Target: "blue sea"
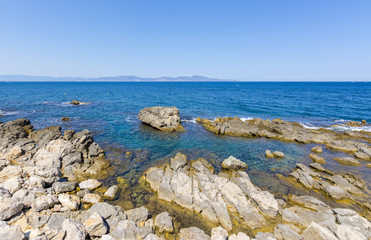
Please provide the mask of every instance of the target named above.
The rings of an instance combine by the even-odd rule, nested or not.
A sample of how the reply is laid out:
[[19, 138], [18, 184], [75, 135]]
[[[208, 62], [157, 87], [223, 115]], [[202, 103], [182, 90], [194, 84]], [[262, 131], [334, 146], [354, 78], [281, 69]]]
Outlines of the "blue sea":
[[[239, 138], [214, 135], [195, 122], [196, 117], [213, 119], [217, 117], [236, 116], [246, 119], [253, 118], [273, 119], [279, 118], [300, 123], [307, 128], [329, 127], [334, 124], [341, 124], [350, 120], [360, 121], [364, 119], [371, 123], [371, 83], [363, 82], [237, 82], [97, 82], [19, 82], [0, 82], [0, 121], [4, 122], [20, 118], [29, 118], [36, 129], [52, 125], [61, 125], [63, 130], [70, 129], [80, 130], [87, 129], [92, 132], [96, 141], [108, 150], [107, 155], [117, 162], [127, 161], [127, 166], [118, 171], [117, 176], [142, 171], [150, 166], [170, 157], [180, 150], [193, 158], [203, 157], [209, 159], [217, 166], [224, 159], [232, 155], [246, 162], [249, 166], [248, 173], [257, 177], [252, 179], [260, 186], [268, 186], [265, 181], [271, 181], [267, 174], [288, 174], [297, 162], [310, 162], [308, 155], [312, 146], [257, 138]], [[164, 133], [153, 129], [140, 123], [136, 116], [142, 108], [151, 106], [177, 106], [180, 110], [183, 125], [186, 131], [181, 133]], [[265, 149], [279, 150], [287, 154], [284, 160], [276, 161], [265, 159], [264, 154]], [[127, 160], [125, 156], [125, 151], [134, 151], [139, 161]], [[86, 105], [73, 106], [67, 103], [74, 99], [91, 103]], [[331, 157], [344, 154], [325, 150], [324, 156]], [[61, 117], [71, 117], [71, 122], [62, 122]], [[369, 125], [355, 130], [371, 131]], [[337, 162], [329, 162], [328, 166], [336, 167]], [[336, 130], [350, 130], [344, 128]]]

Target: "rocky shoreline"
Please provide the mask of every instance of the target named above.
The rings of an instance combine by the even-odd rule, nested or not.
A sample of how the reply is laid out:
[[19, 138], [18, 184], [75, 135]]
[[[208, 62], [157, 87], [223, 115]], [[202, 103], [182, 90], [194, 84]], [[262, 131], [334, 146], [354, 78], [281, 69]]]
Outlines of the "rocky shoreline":
[[[175, 215], [166, 211], [152, 215], [145, 206], [125, 210], [117, 205], [112, 205], [118, 197], [120, 191], [125, 191], [120, 185], [102, 186], [102, 180], [108, 177], [112, 163], [105, 156], [104, 150], [95, 142], [91, 134], [86, 130], [77, 133], [72, 130], [62, 131], [61, 127], [53, 126], [35, 131], [29, 120], [20, 119], [0, 124], [0, 239], [129, 239], [143, 239], [147, 240], [160, 239], [216, 239], [233, 240], [258, 239], [371, 239], [371, 222], [364, 217], [370, 216], [347, 208], [334, 207], [310, 195], [291, 195], [284, 199], [276, 198], [274, 194], [263, 190], [253, 184], [244, 169], [248, 167], [245, 163], [231, 156], [222, 163], [222, 170], [218, 174], [206, 159], [188, 159], [186, 155], [178, 153], [167, 163], [148, 169], [141, 178], [148, 189], [155, 193], [154, 198], [170, 208], [181, 209], [192, 215], [203, 220], [209, 230], [205, 231], [195, 226], [180, 228]], [[344, 134], [327, 131], [311, 131], [301, 128], [294, 123], [275, 120], [264, 123], [258, 120], [247, 123], [235, 118], [227, 118], [214, 121], [198, 119], [208, 130], [221, 134], [250, 137], [257, 136], [305, 143], [314, 142], [349, 153], [362, 162], [368, 160], [370, 137], [361, 133], [352, 133]], [[345, 201], [351, 204], [357, 204], [367, 212], [371, 211], [369, 200], [370, 192], [365, 183], [353, 176], [333, 173], [315, 161], [311, 166], [299, 165], [288, 177], [281, 177], [290, 184], [298, 184], [311, 191], [316, 191], [336, 201]], [[316, 154], [322, 153], [318, 147], [313, 150]], [[320, 156], [312, 156], [315, 160]]]

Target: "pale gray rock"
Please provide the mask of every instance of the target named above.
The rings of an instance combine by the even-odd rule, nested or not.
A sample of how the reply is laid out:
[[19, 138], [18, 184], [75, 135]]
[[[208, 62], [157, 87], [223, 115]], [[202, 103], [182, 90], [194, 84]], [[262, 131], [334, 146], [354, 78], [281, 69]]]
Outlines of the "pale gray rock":
[[62, 229], [66, 231], [66, 235], [64, 239], [65, 240], [85, 240], [86, 236], [86, 234], [81, 223], [75, 220], [71, 219], [65, 219], [62, 224]]
[[175, 107], [162, 107], [159, 106], [155, 107], [150, 107], [142, 109], [139, 114], [138, 117], [140, 121], [162, 131], [182, 131], [184, 130], [180, 123], [179, 111], [180, 110]]
[[148, 234], [144, 239], [145, 240], [160, 240], [160, 238], [156, 235], [152, 233]]
[[98, 181], [94, 179], [89, 179], [87, 180], [86, 180], [80, 183], [79, 184], [80, 189], [84, 189], [93, 190], [101, 186], [101, 182]]
[[68, 209], [73, 211], [78, 210], [80, 202], [80, 198], [78, 196], [74, 195], [64, 194], [60, 194], [58, 197], [59, 202], [64, 206], [62, 207], [68, 208]]
[[274, 232], [274, 236], [279, 240], [302, 240], [302, 237], [296, 232], [287, 225], [285, 224], [278, 224], [276, 228], [275, 226]]
[[371, 238], [371, 224], [368, 220], [352, 210], [348, 209], [333, 209], [336, 214], [336, 219], [339, 224], [344, 224], [359, 229], [360, 232], [368, 238]]
[[12, 194], [21, 189], [23, 182], [22, 178], [18, 177], [14, 177], [7, 179], [3, 184], [3, 188], [7, 189], [8, 191]]
[[307, 208], [319, 211], [324, 210], [329, 210], [330, 208], [329, 206], [316, 198], [315, 198], [311, 196], [295, 196], [295, 195], [291, 197], [290, 200], [294, 202], [304, 206]]
[[196, 227], [192, 227], [188, 228], [184, 228], [180, 230], [178, 236], [179, 240], [210, 240], [210, 237], [204, 233], [204, 231]]
[[222, 162], [222, 166], [224, 169], [233, 170], [241, 169], [245, 169], [247, 168], [247, 164], [236, 158], [232, 156], [230, 156], [230, 157], [226, 159]]
[[0, 187], [0, 201], [6, 198], [8, 198], [12, 197], [12, 196], [8, 190], [2, 187]]
[[367, 239], [361, 232], [359, 228], [357, 228], [350, 226], [346, 224], [339, 224], [341, 225], [336, 225], [334, 234], [341, 240], [367, 240]]
[[22, 240], [26, 239], [23, 232], [21, 231], [21, 227], [19, 226], [12, 226], [8, 225], [5, 221], [0, 221], [0, 239], [5, 240]]
[[161, 233], [165, 231], [171, 233], [174, 231], [173, 225], [173, 221], [169, 213], [167, 212], [163, 212], [158, 215], [157, 216], [155, 220], [154, 225], [159, 231]]
[[297, 170], [291, 173], [290, 172], [290, 176], [294, 178], [304, 186], [307, 188], [313, 188], [315, 182], [314, 180], [309, 173], [305, 172], [301, 170]]
[[284, 158], [284, 153], [283, 153], [279, 151], [275, 151], [272, 153], [275, 158]]
[[341, 187], [336, 186], [324, 181], [319, 181], [319, 183], [324, 191], [329, 195], [334, 198], [337, 199], [341, 199], [345, 197], [347, 193], [347, 192], [340, 188]]
[[352, 194], [362, 194], [362, 191], [358, 188], [352, 184], [346, 179], [339, 175], [336, 175], [326, 178], [331, 181], [333, 183], [338, 187]]
[[32, 205], [32, 209], [38, 212], [41, 211], [51, 208], [56, 204], [59, 202], [57, 198], [56, 197], [49, 194], [47, 195], [46, 195], [38, 197], [33, 201]]
[[2, 200], [0, 200], [0, 221], [6, 220], [10, 218], [18, 213], [22, 210], [24, 206], [22, 203], [15, 199], [10, 198], [6, 198]]
[[107, 233], [108, 229], [105, 223], [103, 218], [96, 212], [90, 215], [90, 216], [84, 223], [84, 229], [88, 232], [90, 236], [101, 236]]
[[171, 187], [174, 194], [174, 202], [183, 207], [190, 209], [192, 209], [193, 205], [192, 196], [192, 180], [189, 176], [182, 172], [176, 172], [172, 178], [170, 182]]
[[314, 222], [312, 222], [308, 227], [306, 230], [304, 230], [302, 235], [303, 239], [304, 240], [338, 240], [338, 239], [329, 229], [318, 224]]
[[98, 212], [102, 217], [106, 219], [112, 217], [110, 216], [115, 216], [119, 214], [118, 210], [113, 206], [105, 202], [101, 202], [93, 205], [89, 210], [89, 211], [92, 215], [94, 212]]
[[310, 149], [312, 150], [310, 151], [320, 154], [324, 151], [323, 150], [321, 146], [316, 146]]
[[261, 189], [252, 184], [249, 177], [246, 172], [239, 171], [238, 173], [240, 177], [238, 177], [231, 180], [238, 185], [241, 188], [245, 195], [246, 195], [257, 204], [259, 208], [263, 213], [272, 218], [276, 216], [279, 208], [277, 200], [276, 200], [272, 194], [267, 191], [261, 191]]
[[69, 215], [65, 213], [54, 213], [50, 216], [51, 217], [47, 219], [47, 223], [46, 228], [51, 230], [54, 231], [61, 231], [62, 229], [62, 224], [64, 220], [68, 219], [68, 217]]
[[228, 240], [250, 240], [250, 237], [245, 234], [246, 233], [240, 232], [237, 235], [235, 234], [230, 235], [228, 238]]
[[227, 240], [228, 238], [228, 232], [224, 229], [221, 227], [216, 227], [218, 228], [213, 228], [211, 232], [211, 240]]
[[119, 192], [119, 187], [116, 185], [114, 185], [109, 188], [108, 189], [104, 194], [104, 197], [107, 199], [112, 200], [116, 199]]
[[83, 202], [89, 203], [91, 204], [95, 204], [102, 201], [102, 197], [100, 195], [92, 193], [88, 193], [86, 194], [85, 194], [83, 198]]
[[153, 190], [157, 192], [158, 191], [159, 191], [160, 182], [162, 177], [164, 176], [164, 172], [162, 168], [153, 167], [148, 170], [147, 171], [145, 175], [146, 180], [150, 185]]
[[120, 221], [117, 225], [110, 233], [115, 239], [136, 240], [137, 240], [136, 233], [137, 227], [135, 223], [133, 221], [129, 220], [122, 220], [124, 221]]
[[183, 168], [187, 163], [187, 159], [186, 155], [183, 154], [179, 152], [172, 158], [171, 157], [170, 164], [171, 168], [175, 171], [176, 171], [180, 168]]
[[74, 190], [75, 190], [77, 183], [75, 182], [56, 182], [54, 183], [53, 183], [52, 187], [55, 193], [57, 194], [61, 193], [70, 192]]
[[293, 211], [289, 209], [284, 209], [282, 212], [282, 216], [283, 220], [289, 223], [291, 223], [299, 225], [304, 225], [304, 223], [302, 219]]
[[25, 189], [21, 189], [19, 190], [13, 194], [13, 198], [16, 199], [22, 203], [23, 203], [24, 207], [25, 208], [29, 208], [31, 207], [33, 202], [36, 198], [35, 194], [32, 192]]
[[266, 232], [262, 233], [264, 232], [258, 232], [256, 236], [255, 237], [256, 240], [277, 240], [275, 236], [271, 233]]
[[148, 209], [142, 206], [142, 207], [129, 210], [125, 211], [124, 213], [127, 215], [128, 219], [129, 220], [130, 220], [137, 224], [144, 222], [148, 219], [149, 215], [149, 213]]

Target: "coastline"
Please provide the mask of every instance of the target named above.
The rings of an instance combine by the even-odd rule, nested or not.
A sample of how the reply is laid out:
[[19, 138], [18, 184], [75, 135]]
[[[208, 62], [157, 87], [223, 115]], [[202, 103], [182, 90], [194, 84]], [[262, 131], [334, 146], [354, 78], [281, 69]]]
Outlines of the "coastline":
[[[121, 234], [133, 234], [138, 238], [138, 232], [144, 233], [138, 239], [157, 239], [154, 235], [168, 239], [173, 239], [182, 234], [186, 236], [195, 234], [206, 239], [210, 236], [229, 236], [229, 239], [246, 234], [257, 239], [269, 237], [279, 238], [283, 234], [292, 234], [298, 237], [303, 236], [312, 231], [323, 231], [330, 236], [340, 237], [341, 231], [350, 231], [354, 234], [367, 236], [371, 226], [369, 221], [371, 208], [366, 204], [370, 198], [369, 182], [364, 183], [358, 176], [339, 173], [329, 174], [333, 169], [327, 170], [300, 165], [288, 176], [276, 174], [280, 182], [290, 186], [292, 192], [287, 195], [276, 195], [262, 190], [254, 185], [246, 173], [234, 170], [224, 170], [207, 159], [190, 159], [185, 155], [177, 155], [172, 157], [169, 164], [166, 159], [148, 169], [145, 173], [135, 172], [123, 176], [107, 182], [108, 176], [121, 171], [119, 161], [105, 158], [104, 152], [87, 131], [75, 133], [69, 129], [63, 133], [59, 127], [50, 127], [35, 131], [28, 120], [17, 120], [0, 124], [2, 166], [0, 171], [3, 203], [2, 227], [18, 234], [22, 231], [33, 237], [42, 236], [46, 239], [60, 236], [59, 231], [64, 232], [62, 239], [77, 231], [81, 236], [97, 238], [86, 224], [87, 219], [98, 221], [101, 236], [106, 235], [101, 239], [116, 239], [118, 224], [131, 224], [132, 229], [125, 228]], [[184, 183], [201, 174], [208, 176], [209, 184], [200, 178], [196, 181], [201, 193], [205, 195], [202, 199], [209, 201], [213, 199], [201, 185], [208, 185], [220, 192], [222, 201], [214, 199], [215, 203], [227, 206], [225, 213], [235, 219], [229, 225], [226, 215], [218, 215], [219, 221], [214, 221], [211, 212], [201, 208], [209, 205], [202, 201], [197, 206], [186, 204], [184, 196], [192, 196], [191, 203], [195, 197], [193, 189], [189, 194], [184, 188]], [[369, 141], [369, 136], [359, 136], [360, 133], [348, 134], [330, 133], [346, 142], [341, 147], [334, 148], [354, 155], [365, 145], [355, 145], [354, 140]], [[173, 197], [168, 198], [155, 186], [161, 185], [163, 177], [153, 178], [160, 182], [156, 184], [147, 176], [154, 170], [159, 171], [164, 168], [169, 174], [165, 181], [171, 182]], [[115, 221], [98, 213], [99, 217], [90, 209], [111, 208], [111, 204], [121, 206], [114, 208]], [[254, 226], [255, 221], [242, 223], [238, 214], [245, 220], [251, 217], [242, 212], [248, 205], [254, 216], [260, 216], [261, 225]], [[80, 183], [90, 178], [99, 180], [103, 186], [94, 187], [89, 190], [83, 190]], [[155, 224], [157, 216], [162, 216], [174, 227], [167, 231]], [[300, 218], [310, 216], [314, 223], [288, 220], [286, 215], [293, 212]], [[108, 200], [104, 195], [110, 187], [120, 189], [120, 194]], [[50, 229], [51, 222], [57, 215], [64, 219], [58, 229]], [[231, 194], [237, 194], [240, 190], [246, 196], [237, 202], [226, 197]], [[214, 185], [219, 181], [227, 181], [232, 188], [228, 190]], [[32, 219], [48, 216], [45, 221], [32, 226]], [[356, 226], [346, 226], [347, 218], [358, 219]], [[66, 192], [55, 192], [59, 185], [69, 185]], [[347, 193], [343, 195], [332, 195], [334, 187]], [[179, 169], [171, 165], [179, 160], [179, 156], [184, 156]], [[309, 178], [315, 183], [310, 186], [306, 185]], [[142, 154], [128, 151], [124, 155]], [[144, 218], [131, 217], [134, 212], [135, 216], [142, 214]], [[345, 190], [340, 182], [349, 184]], [[245, 182], [249, 188], [242, 187], [241, 181]], [[281, 141], [289, 139], [275, 136]], [[351, 208], [354, 210], [338, 210], [341, 208]], [[328, 137], [329, 131], [322, 131]], [[246, 120], [251, 123], [259, 120]], [[130, 201], [136, 198], [135, 205]], [[247, 206], [244, 199], [250, 202]], [[39, 169], [43, 165], [48, 168]], [[224, 229], [220, 229], [221, 221]], [[295, 196], [300, 193], [305, 196]], [[50, 161], [51, 156], [56, 160]], [[344, 211], [349, 215], [342, 215]], [[331, 224], [333, 218], [337, 220]], [[316, 185], [319, 176], [320, 182]], [[227, 122], [234, 119], [230, 117]], [[183, 174], [181, 179], [178, 174]], [[329, 148], [335, 147], [330, 144]]]

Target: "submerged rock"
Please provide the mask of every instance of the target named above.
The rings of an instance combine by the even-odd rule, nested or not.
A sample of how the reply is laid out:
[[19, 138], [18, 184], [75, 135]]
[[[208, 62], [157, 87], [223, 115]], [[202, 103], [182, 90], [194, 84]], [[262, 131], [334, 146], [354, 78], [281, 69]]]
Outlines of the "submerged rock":
[[311, 147], [311, 151], [315, 153], [320, 154], [324, 151], [323, 150], [321, 146], [316, 146], [312, 148]]
[[321, 157], [316, 154], [310, 154], [309, 156], [314, 162], [322, 164], [326, 164], [327, 163], [324, 158], [325, 157]]
[[175, 107], [163, 107], [158, 106], [154, 107], [148, 107], [141, 110], [138, 116], [139, 120], [144, 123], [149, 125], [159, 130], [172, 132], [173, 131], [184, 131], [184, 129], [180, 123], [179, 111], [180, 110]]
[[70, 104], [75, 105], [79, 105], [82, 104], [80, 105], [90, 104], [87, 102], [80, 101], [76, 100], [72, 100], [70, 103]]

